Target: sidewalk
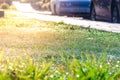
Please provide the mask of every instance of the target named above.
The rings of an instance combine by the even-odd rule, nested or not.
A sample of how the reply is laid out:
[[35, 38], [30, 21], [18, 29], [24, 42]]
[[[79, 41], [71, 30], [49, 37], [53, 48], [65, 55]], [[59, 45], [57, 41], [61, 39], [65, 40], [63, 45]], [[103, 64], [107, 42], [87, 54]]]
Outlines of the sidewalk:
[[95, 21], [88, 20], [82, 19], [78, 18], [80, 19], [73, 17], [75, 18], [71, 17], [59, 16], [54, 16], [50, 14], [50, 12], [45, 11], [47, 12], [42, 12], [34, 10], [30, 5], [31, 4], [26, 4], [18, 3], [19, 2], [13, 4], [16, 6], [16, 7], [19, 12], [20, 10], [20, 14], [30, 18], [32, 18], [40, 20], [48, 21], [59, 22], [63, 22], [67, 24], [76, 25], [84, 27], [87, 27], [95, 29], [107, 31], [112, 32], [120, 33], [120, 24], [115, 23], [117, 24], [115, 24], [107, 22]]

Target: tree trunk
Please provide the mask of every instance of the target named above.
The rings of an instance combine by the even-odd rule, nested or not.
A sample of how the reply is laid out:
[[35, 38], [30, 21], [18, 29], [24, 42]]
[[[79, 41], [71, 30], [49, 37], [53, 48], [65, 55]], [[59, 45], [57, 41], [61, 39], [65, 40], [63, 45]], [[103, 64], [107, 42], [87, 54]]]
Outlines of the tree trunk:
[[2, 10], [0, 10], [0, 17], [4, 17], [4, 11]]

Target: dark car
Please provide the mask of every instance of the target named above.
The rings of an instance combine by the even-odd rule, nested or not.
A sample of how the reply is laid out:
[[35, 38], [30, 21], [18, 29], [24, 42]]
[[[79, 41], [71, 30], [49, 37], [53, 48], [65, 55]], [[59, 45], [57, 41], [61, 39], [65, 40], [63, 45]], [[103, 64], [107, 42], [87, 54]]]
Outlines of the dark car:
[[90, 13], [90, 0], [51, 0], [50, 3], [52, 15], [53, 14], [61, 15], [63, 13], [68, 13], [66, 14], [71, 13]]
[[92, 0], [91, 3], [91, 19], [93, 20], [100, 19], [110, 21], [114, 23], [118, 23], [120, 19], [120, 0]]

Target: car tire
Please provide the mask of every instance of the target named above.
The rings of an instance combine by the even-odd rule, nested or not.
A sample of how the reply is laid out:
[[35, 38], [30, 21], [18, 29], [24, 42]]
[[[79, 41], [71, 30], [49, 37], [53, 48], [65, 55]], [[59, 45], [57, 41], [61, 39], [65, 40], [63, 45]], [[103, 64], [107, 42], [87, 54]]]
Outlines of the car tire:
[[58, 8], [55, 9], [56, 15], [61, 16], [62, 16], [62, 13], [58, 10], [56, 9]]
[[111, 16], [112, 14], [111, 21], [113, 23], [118, 23], [119, 21], [119, 14], [117, 6], [114, 5], [112, 9], [112, 13]]
[[56, 7], [54, 7], [56, 6], [52, 7], [51, 12], [52, 10], [52, 15], [56, 15]]
[[95, 21], [96, 19], [96, 14], [94, 6], [91, 7], [91, 11], [90, 16], [91, 20]]

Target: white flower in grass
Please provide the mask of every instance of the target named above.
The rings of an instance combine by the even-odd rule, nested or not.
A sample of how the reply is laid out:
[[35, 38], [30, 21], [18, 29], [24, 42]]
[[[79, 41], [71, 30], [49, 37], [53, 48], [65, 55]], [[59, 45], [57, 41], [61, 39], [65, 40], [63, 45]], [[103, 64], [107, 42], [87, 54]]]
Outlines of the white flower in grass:
[[120, 65], [116, 65], [117, 69], [119, 66]]
[[79, 78], [80, 76], [81, 75], [77, 74], [76, 77]]
[[11, 70], [14, 68], [11, 66], [7, 67]]
[[26, 65], [23, 61], [22, 65]]
[[56, 74], [60, 74], [60, 73], [57, 69], [55, 72]]
[[111, 75], [112, 73], [113, 72], [108, 73]]
[[9, 63], [10, 66], [13, 66], [13, 63]]
[[10, 63], [8, 68], [12, 70], [13, 68], [13, 63]]
[[1, 69], [5, 67], [4, 65], [1, 65], [0, 69], [1, 67]]
[[83, 68], [83, 71], [86, 72], [88, 70], [85, 68]]
[[24, 65], [21, 65], [18, 67], [23, 68], [24, 68]]
[[117, 61], [117, 63], [120, 63], [120, 61]]
[[100, 65], [100, 68], [102, 68], [102, 65]]
[[50, 74], [50, 78], [53, 78], [55, 76], [51, 75]]
[[67, 75], [70, 73], [66, 72], [66, 76]]
[[109, 65], [110, 65], [110, 62], [106, 63]]

